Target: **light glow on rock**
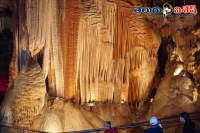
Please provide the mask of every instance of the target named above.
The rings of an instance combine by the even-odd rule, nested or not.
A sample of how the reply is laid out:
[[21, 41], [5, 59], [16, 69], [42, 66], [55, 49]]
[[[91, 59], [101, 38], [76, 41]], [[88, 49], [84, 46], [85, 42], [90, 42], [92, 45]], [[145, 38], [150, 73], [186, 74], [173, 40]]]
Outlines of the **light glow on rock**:
[[180, 75], [178, 74], [183, 70], [183, 66], [182, 65], [178, 65], [174, 72], [174, 76]]

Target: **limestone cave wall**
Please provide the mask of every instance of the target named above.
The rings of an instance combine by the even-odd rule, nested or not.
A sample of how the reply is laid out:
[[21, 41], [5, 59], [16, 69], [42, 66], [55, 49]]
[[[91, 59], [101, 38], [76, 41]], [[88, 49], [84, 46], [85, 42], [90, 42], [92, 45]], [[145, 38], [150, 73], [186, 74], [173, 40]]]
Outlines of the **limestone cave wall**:
[[[145, 18], [137, 18], [133, 11], [134, 5], [140, 5], [144, 3], [138, 2], [134, 3], [130, 2], [118, 1], [115, 2], [102, 0], [103, 1], [94, 1], [92, 0], [79, 2], [67, 1], [23, 1], [13, 3], [14, 10], [13, 19], [15, 39], [15, 48], [10, 69], [14, 71], [16, 76], [22, 69], [26, 60], [29, 55], [35, 59], [39, 63], [45, 74], [45, 78], [47, 81], [47, 89], [50, 95], [62, 97], [68, 99], [74, 100], [78, 103], [82, 104], [86, 102], [97, 101], [110, 101], [116, 103], [123, 101], [127, 102], [136, 109], [140, 108], [148, 98], [153, 84], [153, 80], [157, 65], [157, 52], [161, 41], [158, 28], [152, 22], [146, 22]], [[148, 79], [144, 75], [149, 75]], [[18, 10], [19, 6], [22, 9]], [[152, 69], [146, 69], [150, 67]]]

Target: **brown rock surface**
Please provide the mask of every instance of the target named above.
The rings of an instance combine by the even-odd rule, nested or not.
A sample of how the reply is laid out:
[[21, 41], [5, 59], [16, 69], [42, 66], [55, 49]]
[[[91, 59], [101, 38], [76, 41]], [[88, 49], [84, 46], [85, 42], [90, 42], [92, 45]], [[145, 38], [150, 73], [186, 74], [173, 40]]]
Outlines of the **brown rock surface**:
[[193, 112], [198, 111], [199, 107], [199, 103], [200, 99], [199, 98], [197, 102], [193, 102], [193, 89], [195, 86], [187, 72], [183, 71], [178, 75], [174, 75], [174, 71], [176, 71], [177, 66], [179, 66], [183, 63], [179, 61], [172, 61], [168, 66], [166, 69], [166, 73], [160, 84], [156, 93], [156, 95], [150, 108], [147, 118], [148, 119], [153, 115], [155, 115], [159, 117], [159, 118], [171, 116], [179, 114], [184, 111], [189, 112]]
[[98, 102], [93, 105], [95, 106], [90, 106], [89, 104], [82, 106], [78, 106], [74, 103], [65, 100], [61, 98], [56, 98], [55, 100], [51, 100], [47, 106], [43, 109], [43, 113], [35, 117], [34, 121], [33, 122], [32, 129], [38, 130], [42, 130], [48, 132], [59, 132], [81, 130], [85, 130], [97, 128], [103, 128], [104, 122], [104, 121], [109, 120], [111, 121], [113, 126], [118, 126], [135, 122], [135, 118], [133, 114], [132, 115], [130, 109], [126, 103], [122, 104], [118, 104], [104, 103]]

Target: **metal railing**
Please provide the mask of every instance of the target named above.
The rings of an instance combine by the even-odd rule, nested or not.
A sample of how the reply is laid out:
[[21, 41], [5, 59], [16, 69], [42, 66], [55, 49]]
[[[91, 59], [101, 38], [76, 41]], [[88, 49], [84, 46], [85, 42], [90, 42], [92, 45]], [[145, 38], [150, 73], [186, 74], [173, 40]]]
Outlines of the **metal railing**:
[[[27, 128], [15, 127], [3, 125], [0, 125], [0, 133], [50, 133], [48, 132], [40, 131], [28, 129]], [[159, 120], [162, 125], [163, 129], [166, 129], [175, 127], [179, 126], [183, 126], [183, 123], [180, 123], [179, 119], [179, 115], [175, 116], [167, 117], [163, 118], [159, 119]], [[125, 125], [116, 127], [118, 129], [124, 129], [140, 127], [150, 127], [149, 122], [147, 121], [145, 122], [137, 123]], [[96, 128], [98, 129], [81, 130], [77, 131], [63, 132], [61, 133], [76, 133], [91, 132], [95, 132], [99, 133], [100, 131], [104, 131], [104, 128]], [[193, 122], [200, 122], [200, 112], [191, 112], [193, 113], [189, 113], [190, 117]], [[199, 131], [200, 133], [200, 127], [197, 127], [197, 131]]]

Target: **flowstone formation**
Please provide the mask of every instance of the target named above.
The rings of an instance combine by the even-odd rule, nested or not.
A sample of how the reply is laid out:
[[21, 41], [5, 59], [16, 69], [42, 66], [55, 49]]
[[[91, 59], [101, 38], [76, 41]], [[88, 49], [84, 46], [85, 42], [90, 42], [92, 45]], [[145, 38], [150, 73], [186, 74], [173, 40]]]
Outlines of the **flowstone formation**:
[[89, 106], [88, 104], [83, 106], [78, 106], [73, 103], [73, 102], [60, 98], [56, 98], [49, 101], [47, 105], [44, 110], [44, 113], [39, 115], [35, 118], [33, 122], [32, 129], [45, 131], [48, 132], [64, 132], [68, 131], [85, 130], [97, 128], [103, 128], [104, 122], [104, 120], [111, 120], [113, 125], [119, 125], [119, 123], [123, 125], [129, 123], [135, 123], [135, 118], [133, 114], [131, 112], [127, 104], [116, 104], [108, 103], [96, 102], [94, 106]]

